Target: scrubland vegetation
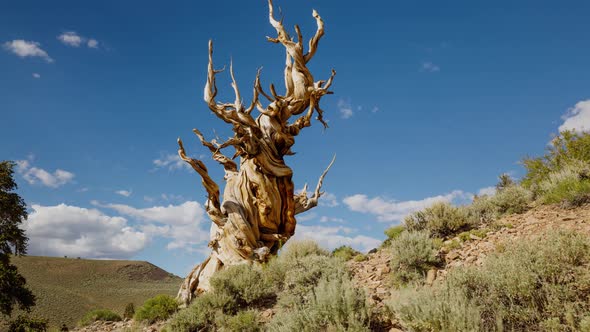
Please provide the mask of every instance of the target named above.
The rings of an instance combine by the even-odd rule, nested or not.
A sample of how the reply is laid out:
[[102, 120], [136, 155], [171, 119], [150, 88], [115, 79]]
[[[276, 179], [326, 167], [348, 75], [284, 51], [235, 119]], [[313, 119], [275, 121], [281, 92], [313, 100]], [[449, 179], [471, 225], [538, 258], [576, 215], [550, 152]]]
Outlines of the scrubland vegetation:
[[[311, 241], [289, 244], [278, 257], [262, 267], [240, 265], [227, 268], [211, 279], [212, 291], [199, 297], [186, 309], [175, 314], [167, 325], [167, 331], [194, 331], [209, 330], [232, 331], [257, 331], [265, 329], [272, 331], [310, 331], [325, 330], [338, 331], [343, 330], [370, 331], [369, 308], [366, 302], [366, 295], [360, 290], [352, 286], [350, 276], [343, 259], [339, 257], [334, 257]], [[277, 312], [268, 322], [261, 322], [259, 312], [271, 308]]]

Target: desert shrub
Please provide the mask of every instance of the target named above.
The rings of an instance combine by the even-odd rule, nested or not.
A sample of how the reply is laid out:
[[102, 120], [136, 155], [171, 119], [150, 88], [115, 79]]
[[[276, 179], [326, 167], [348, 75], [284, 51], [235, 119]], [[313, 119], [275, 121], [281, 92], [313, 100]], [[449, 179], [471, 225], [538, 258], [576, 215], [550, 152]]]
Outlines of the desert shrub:
[[48, 324], [47, 320], [28, 317], [29, 316], [19, 315], [17, 318], [11, 321], [8, 327], [8, 332], [43, 332], [47, 331]]
[[356, 250], [349, 246], [344, 245], [334, 249], [332, 252], [332, 256], [335, 257], [343, 259], [345, 261], [351, 260], [354, 257], [362, 253]]
[[533, 198], [532, 193], [527, 189], [519, 185], [508, 185], [499, 190], [492, 196], [481, 196], [474, 198], [472, 204], [466, 207], [469, 218], [472, 224], [486, 225], [490, 225], [499, 218], [505, 215], [526, 212]]
[[342, 278], [328, 279], [323, 278], [308, 294], [309, 301], [298, 305], [292, 310], [279, 312], [269, 324], [269, 331], [370, 331], [369, 308], [363, 291], [353, 286], [349, 278], [343, 276]]
[[144, 321], [149, 323], [153, 323], [160, 320], [164, 320], [170, 317], [173, 313], [177, 311], [179, 305], [177, 301], [170, 296], [166, 295], [158, 295], [150, 299], [149, 299], [135, 312], [134, 319], [138, 321]]
[[529, 208], [529, 204], [532, 200], [532, 195], [530, 191], [519, 185], [510, 185], [497, 192], [492, 198], [492, 204], [494, 205], [499, 216], [510, 214], [521, 213], [526, 212]]
[[368, 259], [367, 255], [361, 254], [357, 254], [359, 255], [354, 256], [353, 260], [356, 262], [366, 261]]
[[522, 163], [528, 171], [522, 181], [523, 186], [536, 191], [540, 183], [548, 179], [549, 175], [560, 171], [569, 165], [582, 162], [586, 164], [590, 164], [590, 133], [578, 133], [571, 131], [564, 131], [552, 140], [545, 155], [537, 158], [525, 158]]
[[546, 179], [539, 184], [540, 197], [543, 203], [560, 203], [564, 202], [573, 205], [578, 205], [585, 203], [590, 194], [590, 166], [582, 163], [573, 163], [564, 167], [559, 172], [554, 172], [549, 174]]
[[194, 299], [189, 307], [174, 314], [167, 323], [166, 329], [171, 332], [179, 332], [206, 331], [215, 330], [220, 317], [230, 313], [234, 311], [234, 299], [226, 294], [218, 294], [213, 291], [201, 295]]
[[133, 318], [133, 317], [135, 313], [135, 308], [133, 303], [128, 303], [125, 308], [124, 311], [123, 317], [129, 319]]
[[407, 229], [402, 225], [397, 225], [387, 228], [384, 232], [384, 233], [387, 237], [387, 239], [382, 243], [381, 247], [388, 247], [391, 243], [394, 240], [403, 232]]
[[329, 252], [318, 245], [315, 241], [309, 240], [304, 240], [300, 241], [290, 241], [282, 250], [280, 254], [280, 259], [286, 262], [296, 260], [296, 259], [311, 255], [328, 256]]
[[282, 308], [291, 308], [302, 302], [308, 301], [308, 293], [319, 283], [322, 278], [331, 279], [339, 279], [348, 276], [348, 271], [343, 261], [339, 259], [327, 256], [313, 255], [309, 255], [293, 261], [284, 261], [280, 259], [275, 261], [283, 272], [283, 279], [278, 281], [273, 288], [278, 291], [278, 305]]
[[404, 232], [392, 243], [391, 247], [392, 253], [391, 262], [391, 266], [395, 283], [401, 285], [422, 279], [428, 270], [441, 263], [440, 259], [437, 254], [437, 250], [432, 240], [427, 232], [422, 231], [416, 232]]
[[438, 202], [420, 211], [415, 212], [404, 219], [405, 228], [409, 231], [428, 231], [432, 237], [438, 237], [443, 238], [470, 229], [474, 226], [468, 216], [467, 210], [462, 207], [456, 207], [447, 202]]
[[395, 312], [396, 316], [408, 330], [419, 332], [446, 332], [463, 331], [468, 332], [481, 330], [480, 321], [481, 313], [478, 307], [465, 298], [462, 292], [448, 287], [427, 287], [418, 289], [412, 288], [403, 288], [396, 292], [394, 297], [393, 297], [385, 303], [391, 310]]
[[257, 332], [262, 330], [262, 325], [258, 318], [258, 312], [254, 310], [248, 310], [239, 312], [235, 315], [218, 315], [216, 320], [216, 324], [219, 331], [234, 332], [232, 331], [249, 332]]
[[407, 326], [417, 331], [446, 331], [465, 330], [494, 331], [534, 331], [546, 329], [571, 330], [581, 329], [590, 310], [590, 272], [587, 267], [590, 262], [590, 241], [585, 236], [570, 232], [560, 232], [543, 238], [507, 245], [503, 252], [489, 256], [481, 268], [471, 267], [452, 270], [442, 284], [433, 288], [425, 288], [417, 291], [405, 290], [410, 293], [405, 300], [390, 304]]
[[78, 323], [79, 326], [86, 326], [96, 321], [121, 321], [121, 317], [113, 311], [106, 309], [96, 309], [86, 313], [83, 317]]
[[272, 288], [267, 283], [260, 268], [254, 265], [240, 264], [241, 265], [230, 266], [218, 272], [210, 279], [210, 283], [215, 293], [225, 295], [229, 298], [233, 299], [233, 310], [236, 311], [241, 308], [251, 305], [266, 299], [274, 297], [274, 293]]
[[515, 184], [514, 180], [513, 180], [509, 174], [505, 173], [502, 173], [498, 178], [499, 180], [495, 187], [496, 189], [496, 191], [502, 191], [502, 190]]

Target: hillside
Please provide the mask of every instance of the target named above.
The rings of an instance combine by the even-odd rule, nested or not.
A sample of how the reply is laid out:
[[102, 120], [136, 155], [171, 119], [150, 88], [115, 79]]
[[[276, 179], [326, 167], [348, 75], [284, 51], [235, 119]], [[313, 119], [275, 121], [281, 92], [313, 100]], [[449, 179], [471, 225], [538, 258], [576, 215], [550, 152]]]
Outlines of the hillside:
[[133, 302], [136, 307], [140, 306], [145, 300], [158, 294], [176, 295], [182, 279], [161, 269], [154, 265], [144, 261], [106, 260], [91, 260], [83, 259], [31, 256], [24, 257], [13, 257], [12, 262], [17, 266], [19, 271], [27, 279], [27, 284], [37, 297], [37, 303], [32, 312], [34, 316], [45, 318], [49, 320], [50, 326], [60, 326], [64, 323], [71, 328], [89, 310], [100, 308], [108, 308], [122, 315], [126, 303]]
[[[544, 238], [553, 232], [563, 230], [569, 230], [590, 238], [590, 204], [575, 208], [564, 208], [557, 204], [551, 205], [540, 205], [524, 213], [508, 215], [498, 220], [499, 229], [475, 235], [471, 235], [466, 240], [456, 237], [445, 242], [439, 253], [445, 263], [444, 267], [437, 269], [433, 269], [428, 273], [426, 283], [432, 285], [442, 281], [451, 269], [466, 266], [480, 266], [487, 256], [502, 249], [508, 245], [538, 238]], [[393, 290], [390, 265], [391, 255], [389, 248], [381, 248], [377, 252], [367, 255], [367, 260], [359, 262], [353, 261], [347, 262], [356, 285], [366, 290], [369, 299], [387, 325], [394, 326], [401, 329], [403, 327], [394, 319], [390, 320], [385, 304], [387, 300], [396, 300]], [[450, 243], [455, 243], [455, 248], [450, 249]]]

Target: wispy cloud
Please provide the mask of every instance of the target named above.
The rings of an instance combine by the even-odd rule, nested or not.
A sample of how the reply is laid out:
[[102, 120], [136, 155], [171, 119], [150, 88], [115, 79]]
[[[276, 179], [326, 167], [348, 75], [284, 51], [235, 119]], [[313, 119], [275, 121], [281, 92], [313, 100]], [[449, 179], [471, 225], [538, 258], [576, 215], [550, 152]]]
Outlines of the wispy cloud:
[[153, 160], [153, 163], [156, 169], [166, 169], [171, 170], [186, 169], [190, 169], [190, 166], [185, 162], [176, 154], [169, 154], [157, 159]]
[[354, 113], [350, 102], [343, 99], [339, 99], [337, 105], [339, 111], [341, 115], [341, 118], [346, 119], [348, 119], [353, 116]]
[[494, 186], [490, 186], [490, 187], [481, 188], [478, 192], [477, 195], [480, 196], [485, 196], [483, 195], [491, 196], [495, 194], [496, 193], [496, 189]]
[[41, 75], [37, 73], [33, 73], [32, 75], [34, 78], [38, 79], [42, 76]]
[[41, 44], [37, 42], [33, 41], [28, 41], [18, 39], [20, 40], [14, 40], [4, 43], [3, 46], [4, 49], [13, 53], [22, 58], [29, 57], [39, 57], [50, 63], [55, 62], [48, 54], [45, 50], [41, 49]]
[[440, 67], [437, 65], [431, 62], [423, 62], [421, 65], [421, 71], [426, 72], [432, 72], [430, 73], [438, 72], [440, 71]]
[[579, 132], [590, 131], [590, 98], [589, 100], [579, 101], [574, 107], [569, 109], [565, 115], [561, 118], [565, 121], [563, 124], [559, 126], [559, 131], [572, 130]]
[[132, 195], [132, 191], [128, 190], [119, 190], [114, 192], [117, 194], [125, 197], [130, 197]]
[[464, 200], [471, 199], [473, 195], [459, 190], [455, 190], [448, 194], [429, 197], [419, 200], [397, 201], [379, 197], [370, 198], [366, 195], [362, 194], [358, 194], [346, 197], [342, 200], [352, 212], [353, 211], [375, 215], [380, 222], [389, 222], [400, 221], [406, 216], [411, 213], [422, 209], [436, 202], [443, 201], [450, 202], [456, 200]]
[[333, 207], [335, 207], [339, 205], [336, 195], [333, 194], [328, 192], [326, 192], [320, 197], [319, 202], [318, 202], [320, 206]]
[[17, 172], [30, 184], [39, 184], [53, 188], [57, 188], [73, 181], [75, 174], [61, 169], [57, 169], [51, 173], [51, 172], [45, 170], [31, 165], [31, 160], [17, 160]]
[[95, 39], [89, 39], [87, 42], [87, 46], [90, 48], [98, 48], [99, 42]]
[[99, 43], [96, 39], [92, 38], [85, 37], [80, 35], [74, 31], [67, 31], [57, 36], [57, 39], [65, 45], [72, 47], [79, 47], [85, 44], [89, 48], [98, 48]]

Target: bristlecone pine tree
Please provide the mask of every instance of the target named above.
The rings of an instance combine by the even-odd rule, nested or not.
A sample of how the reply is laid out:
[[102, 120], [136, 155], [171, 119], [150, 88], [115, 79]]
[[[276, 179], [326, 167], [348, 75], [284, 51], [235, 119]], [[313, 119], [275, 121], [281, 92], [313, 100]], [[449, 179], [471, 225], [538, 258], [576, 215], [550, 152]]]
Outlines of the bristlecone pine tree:
[[[213, 64], [213, 45], [209, 41], [209, 52], [208, 75], [204, 91], [204, 98], [210, 110], [223, 121], [231, 125], [234, 135], [225, 142], [207, 141], [197, 129], [193, 130], [201, 143], [211, 151], [212, 158], [224, 166], [226, 183], [222, 202], [217, 184], [211, 179], [205, 166], [201, 161], [187, 157], [182, 142], [178, 139], [180, 157], [189, 164], [201, 177], [208, 196], [205, 208], [212, 221], [209, 246], [212, 254], [191, 271], [180, 288], [178, 298], [186, 305], [197, 295], [209, 289], [209, 277], [225, 266], [247, 263], [254, 264], [263, 262], [277, 253], [279, 249], [295, 233], [296, 215], [317, 206], [323, 179], [334, 160], [330, 164], [320, 177], [314, 193], [308, 198], [305, 186], [301, 193], [295, 194], [292, 179], [292, 169], [285, 164], [284, 156], [293, 154], [291, 148], [301, 130], [310, 126], [313, 115], [317, 111], [317, 120], [327, 127], [319, 104], [322, 96], [333, 93], [329, 90], [335, 75], [334, 69], [328, 79], [315, 81], [307, 65], [317, 51], [319, 40], [324, 34], [324, 23], [315, 9], [312, 14], [317, 24], [317, 31], [310, 41], [306, 53], [300, 28], [296, 25], [297, 42], [288, 34], [282, 23], [274, 18], [272, 1], [269, 0], [269, 19], [277, 34], [276, 38], [267, 37], [268, 41], [283, 45], [286, 50], [286, 63], [284, 73], [286, 91], [284, 95], [277, 94], [274, 85], [270, 85], [270, 95], [261, 89], [259, 69], [254, 83], [253, 98], [248, 107], [244, 106], [231, 66], [230, 71], [235, 98], [234, 103], [222, 103], [215, 100], [217, 93], [215, 79], [220, 70], [215, 70]], [[235, 148], [235, 155], [230, 159], [220, 151], [230, 146]], [[266, 98], [269, 104], [264, 108], [260, 96]], [[260, 114], [255, 118], [251, 114], [255, 107]], [[234, 160], [239, 156], [239, 166]], [[300, 116], [292, 120], [292, 116]]]

